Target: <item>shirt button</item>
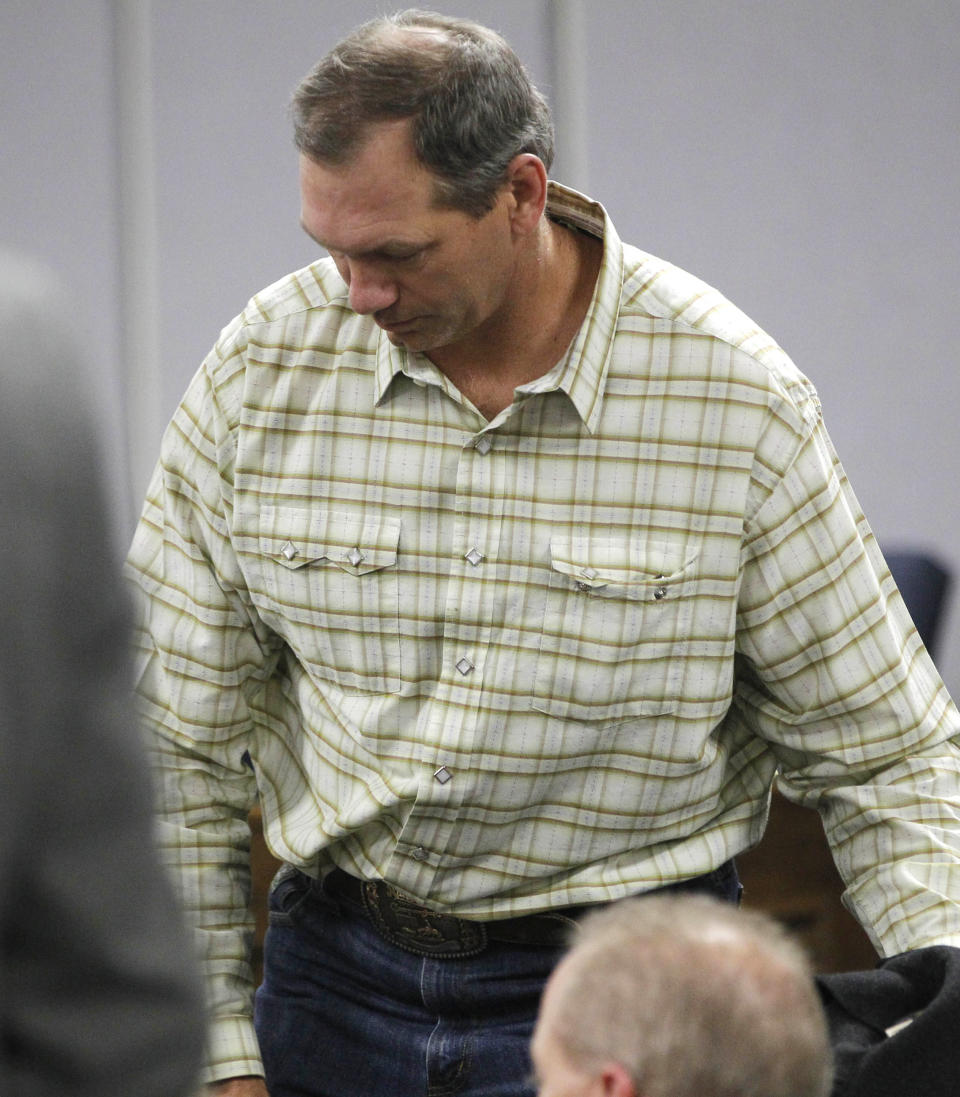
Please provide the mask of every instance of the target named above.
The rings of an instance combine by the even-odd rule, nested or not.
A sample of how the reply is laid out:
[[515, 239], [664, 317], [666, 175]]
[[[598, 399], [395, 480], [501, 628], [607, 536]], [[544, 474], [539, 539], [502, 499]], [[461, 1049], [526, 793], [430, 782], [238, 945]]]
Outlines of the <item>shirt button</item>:
[[489, 435], [483, 434], [474, 445], [475, 449], [482, 455], [486, 455], [492, 447], [493, 443]]
[[347, 556], [348, 561], [352, 566], [357, 567], [364, 559], [364, 554], [358, 547], [354, 547]]
[[446, 766], [442, 766], [433, 773], [434, 778], [439, 784], [444, 785], [452, 779], [452, 773], [448, 770]]
[[484, 556], [476, 547], [472, 547], [465, 555], [465, 559], [474, 567], [478, 566], [484, 558]]
[[298, 555], [298, 551], [289, 539], [281, 548], [281, 552], [288, 561], [292, 560]]
[[417, 847], [411, 851], [411, 858], [419, 862], [426, 861], [428, 856], [427, 851], [422, 847]]
[[468, 675], [473, 670], [475, 665], [470, 660], [463, 656], [455, 665], [460, 674], [464, 676]]
[[654, 592], [654, 599], [659, 601], [666, 598], [668, 592], [666, 587], [660, 585]]

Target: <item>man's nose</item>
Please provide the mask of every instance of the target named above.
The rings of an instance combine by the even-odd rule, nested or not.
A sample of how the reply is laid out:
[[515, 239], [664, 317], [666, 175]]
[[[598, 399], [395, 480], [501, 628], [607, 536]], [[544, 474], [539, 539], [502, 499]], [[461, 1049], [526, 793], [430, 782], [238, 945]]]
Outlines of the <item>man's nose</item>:
[[348, 284], [350, 307], [359, 314], [373, 314], [389, 307], [397, 301], [398, 291], [395, 282], [373, 266], [362, 263], [350, 263], [346, 280]]

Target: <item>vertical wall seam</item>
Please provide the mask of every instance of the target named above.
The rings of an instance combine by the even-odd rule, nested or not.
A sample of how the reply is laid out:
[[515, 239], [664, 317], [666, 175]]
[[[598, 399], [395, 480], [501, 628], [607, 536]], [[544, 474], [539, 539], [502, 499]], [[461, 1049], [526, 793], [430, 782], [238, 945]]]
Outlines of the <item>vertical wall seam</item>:
[[127, 487], [132, 510], [138, 509], [155, 460], [158, 441], [165, 424], [160, 353], [159, 251], [154, 130], [150, 0], [113, 0], [115, 85], [117, 130], [117, 169], [120, 308], [121, 375], [126, 416]]
[[551, 46], [551, 100], [557, 131], [558, 159], [561, 172], [560, 181], [584, 192], [589, 192], [587, 67], [586, 44], [586, 21], [583, 0], [547, 0], [548, 33]]

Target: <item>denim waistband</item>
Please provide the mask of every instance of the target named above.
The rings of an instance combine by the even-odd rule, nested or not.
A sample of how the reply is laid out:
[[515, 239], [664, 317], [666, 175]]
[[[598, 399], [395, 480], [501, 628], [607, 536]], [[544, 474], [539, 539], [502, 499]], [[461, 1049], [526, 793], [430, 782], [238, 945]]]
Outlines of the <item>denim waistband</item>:
[[[321, 886], [326, 895], [359, 907], [384, 939], [395, 946], [418, 955], [439, 958], [453, 958], [477, 955], [493, 941], [523, 946], [561, 948], [567, 945], [578, 920], [599, 905], [592, 903], [505, 919], [484, 921], [460, 918], [428, 909], [383, 881], [362, 881], [337, 868], [326, 876]], [[738, 903], [742, 890], [734, 861], [730, 860], [709, 873], [646, 893], [692, 892], [709, 894], [721, 900]]]

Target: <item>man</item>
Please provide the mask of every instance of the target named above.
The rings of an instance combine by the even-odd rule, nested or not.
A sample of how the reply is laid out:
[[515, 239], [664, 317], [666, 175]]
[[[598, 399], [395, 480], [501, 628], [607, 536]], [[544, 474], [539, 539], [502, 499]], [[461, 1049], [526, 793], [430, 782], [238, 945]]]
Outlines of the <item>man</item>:
[[804, 953], [774, 922], [758, 912], [741, 912], [704, 896], [627, 899], [604, 908], [584, 919], [572, 947], [548, 981], [531, 1047], [541, 1097], [828, 1097], [831, 1091], [831, 1051], [823, 1009]]
[[31, 261], [0, 253], [0, 578], [4, 624], [0, 661], [0, 1092], [7, 1097], [174, 1097], [188, 1093], [200, 1070], [203, 1014], [188, 934], [153, 844], [150, 782], [141, 742], [130, 737], [127, 606], [116, 576], [88, 376], [63, 319], [76, 307], [62, 298], [49, 274]]
[[[145, 600], [139, 690], [165, 786], [168, 846], [206, 953], [214, 1028], [208, 1077], [227, 1095], [519, 1094], [538, 994], [562, 947], [563, 927], [589, 906], [670, 886], [737, 897], [734, 856], [759, 840], [777, 767], [790, 794], [822, 810], [853, 908], [883, 951], [960, 941], [957, 829], [937, 790], [956, 788], [958, 716], [917, 637], [831, 450], [814, 390], [773, 341], [712, 289], [621, 241], [600, 205], [547, 181], [553, 139], [547, 106], [504, 41], [476, 24], [414, 12], [364, 26], [320, 62], [294, 96], [304, 228], [331, 256], [261, 292], [225, 331], [193, 382], [167, 433], [128, 567]], [[269, 848], [285, 864], [275, 884], [255, 1037], [249, 1014], [247, 812], [258, 794]]]

